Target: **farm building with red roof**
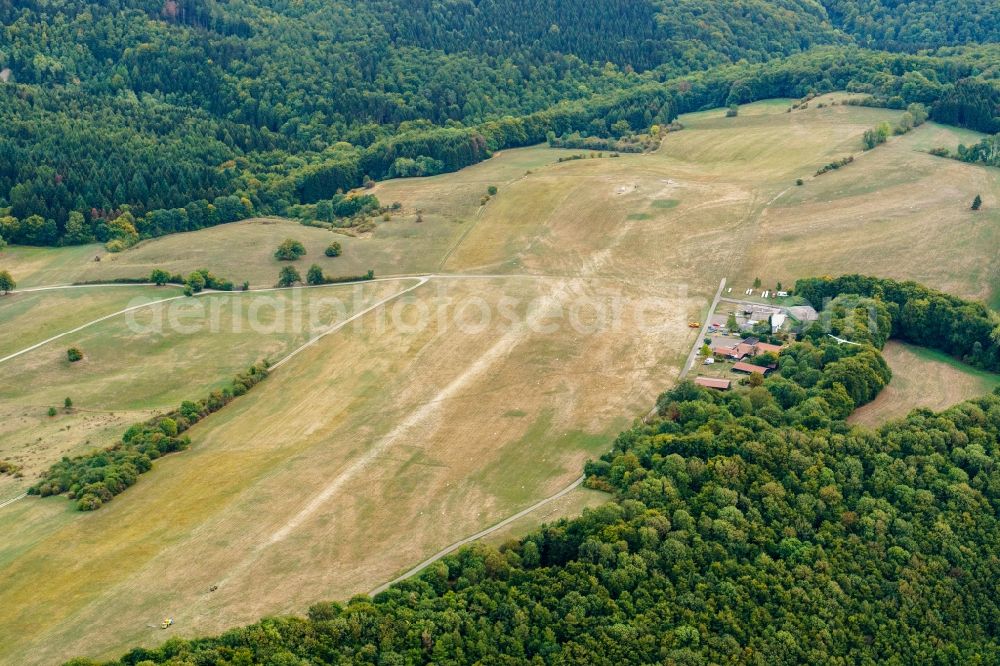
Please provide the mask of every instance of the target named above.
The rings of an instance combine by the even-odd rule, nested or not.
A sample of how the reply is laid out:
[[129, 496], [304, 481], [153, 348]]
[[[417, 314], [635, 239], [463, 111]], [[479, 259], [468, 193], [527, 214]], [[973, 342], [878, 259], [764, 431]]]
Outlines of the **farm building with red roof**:
[[694, 379], [695, 384], [709, 388], [720, 390], [728, 390], [731, 385], [731, 381], [727, 379], [705, 377], [699, 376]]

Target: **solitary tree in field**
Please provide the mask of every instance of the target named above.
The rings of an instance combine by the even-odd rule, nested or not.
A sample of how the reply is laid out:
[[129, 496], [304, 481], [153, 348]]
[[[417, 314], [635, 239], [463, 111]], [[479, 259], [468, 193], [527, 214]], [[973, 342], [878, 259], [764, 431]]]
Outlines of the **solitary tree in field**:
[[73, 401], [70, 397], [66, 397], [64, 401], [64, 406], [66, 410], [68, 410], [72, 409], [73, 405]]
[[5, 270], [0, 272], [0, 292], [7, 294], [15, 288], [16, 284], [10, 273]]
[[887, 122], [883, 122], [874, 128], [866, 131], [863, 136], [863, 146], [865, 150], [869, 150], [881, 144], [885, 143], [892, 132], [891, 126]]
[[170, 278], [170, 274], [166, 271], [162, 269], [154, 269], [150, 275], [150, 281], [158, 286], [162, 286], [168, 282]]
[[193, 292], [196, 293], [202, 291], [206, 284], [205, 276], [199, 271], [194, 271], [189, 276], [186, 283], [187, 287]]
[[729, 106], [726, 112], [726, 117], [734, 117], [738, 116], [739, 106], [734, 103]]
[[321, 267], [316, 264], [312, 264], [308, 270], [306, 280], [309, 285], [319, 285], [324, 284], [325, 280]]
[[306, 250], [302, 243], [294, 239], [288, 238], [283, 241], [279, 246], [274, 255], [276, 259], [286, 261], [292, 261], [306, 254]]
[[82, 360], [83, 356], [82, 351], [75, 347], [72, 347], [67, 350], [67, 357], [69, 362], [74, 363]]
[[977, 194], [974, 199], [971, 205], [971, 210], [977, 211], [981, 208], [982, 202], [981, 195]]
[[325, 255], [328, 257], [336, 257], [341, 255], [342, 249], [341, 244], [337, 241], [333, 241], [325, 250]]
[[756, 290], [756, 288], [760, 288], [762, 283], [761, 279], [758, 276], [754, 281], [753, 286]]
[[301, 282], [302, 278], [298, 271], [292, 266], [284, 266], [279, 273], [278, 287], [287, 287], [291, 286], [297, 282]]

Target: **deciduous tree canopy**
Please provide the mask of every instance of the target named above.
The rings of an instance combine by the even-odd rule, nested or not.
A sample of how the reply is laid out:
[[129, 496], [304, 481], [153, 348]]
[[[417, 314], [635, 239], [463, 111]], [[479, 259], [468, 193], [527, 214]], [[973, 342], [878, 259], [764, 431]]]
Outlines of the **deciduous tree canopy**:
[[285, 214], [292, 205], [320, 202], [373, 179], [449, 172], [487, 158], [495, 150], [545, 141], [547, 133], [604, 141], [669, 123], [679, 112], [845, 88], [867, 91], [892, 104], [925, 103], [936, 120], [997, 132], [996, 47], [956, 49], [930, 57], [857, 50], [852, 42], [899, 51], [995, 39], [997, 26], [995, 2], [967, 0], [946, 12], [930, 1], [906, 3], [907, 12], [889, 11], [896, 3], [787, 0], [745, 0], [735, 8], [728, 0], [470, 1], [330, 0], [219, 2], [212, 0], [34, 0], [0, 3], [3, 40], [0, 49], [0, 123], [0, 233], [8, 242], [41, 245], [112, 241], [114, 250], [130, 245], [110, 224], [129, 206], [138, 238], [192, 230], [257, 214]]

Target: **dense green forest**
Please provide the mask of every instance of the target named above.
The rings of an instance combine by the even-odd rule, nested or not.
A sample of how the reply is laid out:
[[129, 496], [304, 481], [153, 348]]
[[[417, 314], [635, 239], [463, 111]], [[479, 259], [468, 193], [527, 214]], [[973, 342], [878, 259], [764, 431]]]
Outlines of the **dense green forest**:
[[868, 47], [893, 50], [913, 51], [956, 44], [996, 42], [1000, 40], [1000, 4], [989, 0], [821, 0], [832, 22], [850, 35], [860, 44]]
[[[357, 0], [104, 0], [82, 3], [65, 0], [0, 0], [0, 198], [0, 234], [9, 242], [44, 245], [128, 239], [112, 222], [127, 210], [137, 238], [195, 229], [259, 213], [285, 214], [290, 206], [327, 200], [370, 179], [451, 171], [487, 158], [495, 150], [545, 141], [548, 132], [617, 142], [692, 109], [854, 87], [890, 105], [924, 102], [935, 119], [990, 132], [998, 131], [1000, 48], [962, 45], [996, 40], [996, 3], [969, 0], [940, 13], [935, 3], [813, 2], [806, 0], [683, 1], [463, 0], [361, 2]], [[910, 54], [923, 46], [943, 47], [936, 53]], [[899, 53], [858, 50], [857, 43]]]
[[[912, 284], [852, 276], [799, 281], [796, 291], [827, 302], [823, 319], [781, 353], [776, 374], [729, 392], [716, 392], [685, 381], [659, 398], [656, 417], [622, 432], [610, 452], [586, 466], [588, 485], [612, 492], [614, 500], [573, 520], [564, 520], [498, 548], [482, 544], [467, 547], [377, 596], [314, 605], [306, 618], [276, 617], [212, 638], [169, 641], [157, 649], [133, 649], [118, 664], [300, 664], [529, 663], [533, 664], [710, 663], [783, 664], [805, 663], [992, 664], [1000, 653], [996, 583], [1000, 576], [1000, 391], [935, 414], [923, 408], [874, 430], [849, 426], [843, 418], [876, 395], [891, 377], [879, 349], [891, 335], [957, 353], [951, 332], [977, 329], [986, 309]], [[859, 345], [838, 344], [826, 331], [852, 335]], [[922, 314], [930, 302], [935, 322]]]
[[[875, 299], [884, 305], [891, 320], [892, 335], [907, 342], [940, 350], [971, 365], [993, 371], [1000, 371], [1000, 320], [995, 313], [981, 303], [971, 302], [925, 287], [912, 281], [905, 282], [857, 275], [848, 275], [833, 279], [812, 278], [800, 280], [796, 285], [796, 294], [818, 305], [849, 293]], [[835, 334], [845, 333], [845, 338], [856, 339], [848, 330], [833, 330]], [[890, 330], [883, 324], [882, 331]]]

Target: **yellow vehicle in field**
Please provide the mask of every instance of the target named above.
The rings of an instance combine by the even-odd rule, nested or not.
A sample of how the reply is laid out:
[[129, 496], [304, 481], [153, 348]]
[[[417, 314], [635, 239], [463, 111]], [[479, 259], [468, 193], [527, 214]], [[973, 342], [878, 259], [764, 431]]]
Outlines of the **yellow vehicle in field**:
[[700, 328], [701, 324], [698, 322], [694, 321], [690, 321], [688, 325], [691, 328]]
[[173, 618], [164, 618], [160, 626], [161, 629], [166, 629], [171, 626], [174, 622]]

